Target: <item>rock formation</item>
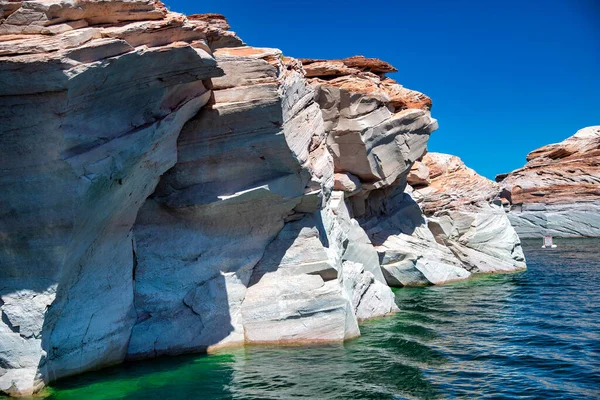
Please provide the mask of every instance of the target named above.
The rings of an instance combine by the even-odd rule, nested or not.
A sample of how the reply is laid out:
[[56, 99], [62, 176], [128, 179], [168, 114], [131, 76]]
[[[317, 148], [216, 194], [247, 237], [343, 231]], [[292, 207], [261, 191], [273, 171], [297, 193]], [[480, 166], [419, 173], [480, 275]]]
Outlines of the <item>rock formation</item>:
[[510, 224], [503, 209], [493, 202], [499, 190], [497, 184], [479, 175], [474, 171], [466, 167], [458, 157], [436, 153], [429, 153], [414, 165], [409, 175], [408, 183], [415, 185], [414, 189], [409, 186], [405, 192], [397, 190], [385, 199], [383, 207], [385, 211], [362, 222], [380, 255], [382, 269], [390, 286], [437, 284], [469, 278], [472, 273], [510, 272], [525, 269], [525, 261], [519, 238]]
[[2, 152], [0, 174], [2, 213], [1, 221], [0, 280], [2, 319], [0, 326], [0, 390], [15, 395], [28, 394], [44, 381], [123, 361], [136, 316], [134, 297], [132, 230], [139, 208], [154, 189], [161, 175], [177, 162], [176, 140], [183, 124], [208, 102], [211, 94], [204, 81], [224, 74], [211, 53], [211, 37], [220, 31], [207, 22], [167, 12], [161, 4], [150, 1], [48, 1], [0, 2], [3, 18], [0, 22], [0, 147]]
[[542, 147], [528, 154], [525, 166], [510, 173], [498, 176], [506, 203], [510, 205], [509, 219], [521, 237], [530, 238], [539, 238], [545, 235], [560, 237], [600, 237], [600, 125], [582, 129], [564, 141]]
[[[510, 271], [524, 266], [517, 239], [498, 206], [489, 205], [490, 197], [471, 190], [482, 178], [468, 172], [473, 181], [462, 182], [466, 169], [429, 155], [416, 166], [437, 123], [430, 115], [431, 100], [423, 94], [405, 88], [384, 75], [396, 69], [383, 61], [359, 56], [335, 60], [294, 60], [275, 49], [247, 47], [229, 28], [224, 17], [215, 14], [186, 16], [171, 12], [156, 0], [0, 0], [0, 203], [3, 209], [0, 224], [0, 391], [15, 396], [30, 395], [52, 380], [124, 361], [250, 343], [339, 341], [360, 335], [358, 321], [397, 311], [390, 286], [437, 283], [466, 278], [473, 272]], [[454, 201], [460, 195], [473, 200]]]
[[[385, 286], [376, 255], [365, 261], [362, 254], [351, 258], [354, 240], [348, 237], [352, 221], [339, 200], [333, 194], [333, 163], [325, 142], [327, 134], [314, 91], [306, 82], [300, 62], [282, 56], [278, 50], [246, 47], [220, 48], [213, 53], [225, 76], [211, 80], [213, 97], [210, 103], [184, 126], [178, 141], [179, 162], [163, 176], [156, 191], [141, 209], [134, 230], [136, 244], [135, 307], [138, 317], [129, 344], [128, 357], [135, 358], [202, 350], [235, 343], [342, 340], [359, 335], [357, 319], [386, 314], [396, 309], [391, 291]], [[345, 283], [362, 277], [346, 274], [342, 262], [356, 260], [370, 278], [359, 298], [364, 311], [350, 301], [352, 293], [344, 292]], [[371, 291], [382, 292], [378, 299], [368, 301]]]

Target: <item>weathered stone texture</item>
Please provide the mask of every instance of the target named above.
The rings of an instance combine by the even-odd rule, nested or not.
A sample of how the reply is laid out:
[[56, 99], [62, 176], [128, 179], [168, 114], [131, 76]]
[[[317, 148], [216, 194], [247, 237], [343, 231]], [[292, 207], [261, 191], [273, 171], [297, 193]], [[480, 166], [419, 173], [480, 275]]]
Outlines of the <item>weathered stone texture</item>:
[[[418, 178], [418, 189], [413, 190], [409, 185], [405, 193], [400, 186], [379, 201], [379, 211], [371, 213], [362, 223], [380, 255], [381, 265], [388, 284], [397, 287], [417, 285], [438, 284], [469, 278], [472, 273], [510, 272], [525, 269], [525, 261], [518, 236], [510, 224], [502, 208], [492, 203], [498, 191], [497, 185], [469, 169], [457, 157], [436, 153], [427, 153], [421, 162], [429, 173]], [[417, 165], [413, 170], [424, 169]]]
[[546, 235], [561, 237], [600, 237], [600, 127], [592, 126], [580, 130], [574, 135], [560, 143], [548, 145], [533, 151], [527, 157], [527, 164], [523, 167], [500, 177], [500, 184], [503, 190], [503, 194], [511, 204], [509, 217], [520, 236], [530, 238], [539, 238]]
[[[0, 391], [15, 395], [28, 395], [49, 380], [119, 362], [124, 359], [135, 318], [132, 275], [133, 271], [132, 228], [138, 210], [153, 191], [160, 176], [177, 160], [176, 139], [183, 125], [209, 100], [210, 92], [203, 84], [203, 80], [224, 74], [210, 53], [187, 42], [172, 43], [176, 30], [155, 33], [164, 39], [157, 42], [129, 43], [126, 38], [110, 39], [110, 28], [100, 24], [120, 22], [125, 30], [129, 21], [151, 20], [158, 24], [174, 19], [180, 20], [179, 29], [195, 29], [183, 16], [167, 13], [161, 5], [152, 1], [76, 2], [28, 1], [19, 4], [0, 24], [0, 149], [0, 179], [2, 208], [0, 254], [0, 305], [3, 317], [0, 327]], [[204, 32], [197, 30], [192, 40], [203, 40]]]
[[19, 2], [0, 0], [0, 314], [0, 391], [15, 396], [32, 394], [51, 380], [131, 359], [169, 355], [241, 344], [340, 341], [360, 335], [359, 321], [398, 311], [390, 286], [434, 284], [467, 278], [474, 272], [510, 271], [525, 267], [520, 245], [501, 208], [490, 204], [498, 188], [450, 156], [425, 155], [427, 142], [438, 122], [430, 116], [431, 100], [424, 94], [405, 88], [384, 75], [397, 69], [384, 61], [357, 56], [339, 60], [298, 60], [286, 57], [277, 49], [248, 47], [231, 31], [225, 17], [215, 14], [186, 16], [168, 11], [158, 0], [40, 0]]

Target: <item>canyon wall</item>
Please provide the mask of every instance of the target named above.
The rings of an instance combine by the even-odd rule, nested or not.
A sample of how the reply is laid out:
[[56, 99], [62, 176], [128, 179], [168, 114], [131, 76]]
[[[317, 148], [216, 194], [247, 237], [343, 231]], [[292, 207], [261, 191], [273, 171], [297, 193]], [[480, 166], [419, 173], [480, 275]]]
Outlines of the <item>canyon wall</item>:
[[540, 238], [545, 235], [559, 237], [600, 237], [600, 126], [592, 126], [580, 130], [572, 136], [562, 142], [545, 146], [535, 150], [527, 155], [527, 165], [512, 172], [497, 177], [503, 190], [503, 195], [510, 210], [509, 219], [521, 237], [528, 238]]
[[158, 0], [48, 0], [24, 1], [0, 0], [0, 205], [0, 391], [15, 396], [29, 395], [55, 379], [128, 360], [201, 351], [248, 343], [290, 343], [340, 341], [360, 335], [358, 321], [398, 311], [390, 287], [439, 283], [468, 278], [472, 273], [514, 271], [525, 267], [519, 242], [502, 209], [493, 203], [492, 185], [450, 156], [425, 155], [428, 137], [437, 127], [428, 96], [405, 88], [384, 75], [396, 70], [386, 62], [357, 56], [341, 60], [291, 59], [275, 49], [247, 47], [229, 28], [224, 17], [215, 14], [185, 16], [168, 11]]

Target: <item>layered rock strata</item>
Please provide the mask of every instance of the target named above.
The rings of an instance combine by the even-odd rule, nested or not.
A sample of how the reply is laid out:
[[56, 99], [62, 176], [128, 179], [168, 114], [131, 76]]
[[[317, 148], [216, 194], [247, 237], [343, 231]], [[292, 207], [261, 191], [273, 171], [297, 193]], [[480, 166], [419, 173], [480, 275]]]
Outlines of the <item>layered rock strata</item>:
[[[327, 134], [314, 91], [306, 82], [300, 62], [282, 56], [278, 50], [246, 47], [217, 49], [214, 56], [226, 75], [211, 80], [213, 100], [184, 126], [178, 142], [179, 161], [161, 180], [157, 190], [140, 211], [134, 231], [136, 240], [135, 299], [138, 321], [133, 330], [128, 352], [132, 358], [210, 349], [219, 346], [259, 342], [290, 342], [342, 340], [359, 335], [357, 319], [382, 315], [396, 310], [391, 291], [384, 283], [375, 252], [371, 249], [371, 258], [352, 253], [359, 244], [360, 230], [351, 238], [352, 230], [340, 224], [353, 224], [343, 205], [333, 199], [333, 163], [325, 142]], [[343, 264], [347, 260], [357, 261], [369, 278], [358, 298], [362, 306], [352, 303], [353, 292], [344, 289], [348, 281], [365, 280], [353, 272], [347, 275]], [[370, 299], [371, 291], [381, 292], [381, 297]]]
[[[3, 214], [2, 227], [0, 390], [11, 395], [28, 395], [56, 378], [134, 358], [201, 350], [213, 345], [263, 341], [340, 340], [359, 335], [357, 320], [396, 311], [392, 294], [384, 282], [374, 250], [365, 255], [359, 250], [369, 244], [365, 234], [350, 217], [339, 195], [333, 196], [333, 164], [325, 142], [326, 134], [313, 89], [306, 83], [300, 62], [283, 58], [278, 50], [248, 48], [230, 31], [223, 18], [215, 15], [185, 17], [168, 11], [157, 1], [73, 2], [29, 1], [2, 3], [0, 78], [2, 85]], [[310, 255], [303, 246], [312, 242], [319, 251]], [[297, 241], [302, 242], [302, 254], [293, 255]], [[271, 257], [283, 242], [281, 259]]]
[[305, 60], [305, 72], [316, 92], [316, 99], [321, 108], [327, 133], [327, 143], [334, 159], [336, 187], [344, 191], [351, 207], [352, 214], [358, 218], [368, 213], [369, 199], [372, 192], [391, 187], [403, 187], [414, 162], [424, 154], [429, 136], [437, 127], [437, 121], [430, 116], [431, 100], [423, 94], [403, 87], [384, 75], [387, 71], [396, 71], [392, 66], [378, 59], [367, 59], [359, 56], [341, 60], [326, 61], [318, 60]]
[[469, 278], [474, 273], [492, 273], [517, 271], [526, 268], [519, 238], [511, 226], [503, 208], [495, 200], [498, 190], [497, 184], [481, 176], [466, 166], [458, 157], [436, 153], [429, 153], [413, 166], [407, 183], [415, 185], [414, 189], [409, 185], [404, 192], [397, 189], [382, 202], [383, 212], [364, 220], [363, 224], [380, 255], [382, 269], [389, 285], [398, 287], [414, 285], [437, 284]]
[[224, 74], [211, 53], [211, 37], [221, 28], [168, 12], [161, 4], [150, 1], [3, 1], [0, 25], [0, 176], [2, 215], [0, 219], [0, 306], [3, 314], [0, 324], [0, 392], [16, 395], [29, 395], [48, 380], [123, 361], [135, 321], [133, 227], [139, 208], [155, 188], [160, 176], [177, 162], [176, 140], [182, 127], [212, 96], [205, 80]]
[[432, 217], [431, 227], [436, 236], [436, 240], [441, 240], [471, 272], [509, 272], [525, 268], [525, 261], [519, 238], [507, 219], [497, 195], [498, 185], [467, 167], [458, 157], [439, 153], [430, 153], [425, 156], [423, 161], [430, 170], [430, 186], [415, 190], [415, 199], [420, 203], [425, 215]]
[[[65, 0], [0, 1], [0, 202], [3, 212], [0, 225], [0, 391], [15, 396], [31, 394], [54, 379], [124, 361], [250, 343], [289, 343], [339, 341], [360, 335], [359, 321], [397, 311], [390, 286], [437, 283], [468, 277], [471, 272], [509, 270], [522, 266], [517, 243], [484, 196], [467, 205], [444, 200], [445, 178], [456, 172], [440, 161], [418, 163], [437, 124], [430, 114], [431, 100], [423, 94], [405, 88], [384, 75], [396, 69], [383, 61], [359, 56], [333, 60], [294, 60], [275, 49], [247, 47], [229, 28], [224, 17], [215, 14], [186, 16], [168, 11], [158, 0]], [[413, 194], [428, 215], [424, 217], [407, 182], [418, 188]], [[473, 197], [459, 185], [452, 191]]]
[[503, 191], [503, 196], [510, 208], [509, 219], [521, 237], [532, 238], [539, 238], [546, 235], [560, 237], [600, 237], [600, 126], [592, 126], [580, 130], [569, 138], [559, 143], [542, 147], [528, 154], [525, 166], [508, 174], [497, 176]]

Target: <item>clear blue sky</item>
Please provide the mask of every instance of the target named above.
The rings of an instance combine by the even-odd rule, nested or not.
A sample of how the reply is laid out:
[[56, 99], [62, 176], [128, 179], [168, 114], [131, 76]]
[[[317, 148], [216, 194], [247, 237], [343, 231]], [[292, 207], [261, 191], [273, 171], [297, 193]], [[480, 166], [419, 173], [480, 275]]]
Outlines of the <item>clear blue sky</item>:
[[315, 58], [339, 58], [355, 55], [380, 58], [393, 64], [400, 72], [389, 75], [406, 87], [424, 92], [433, 99], [432, 115], [439, 120], [440, 129], [432, 135], [429, 150], [458, 155], [471, 167], [489, 178], [522, 166], [528, 152], [545, 144], [561, 141], [583, 127], [600, 124], [600, 0], [493, 0], [365, 1], [311, 1], [165, 0], [170, 9], [187, 14], [213, 12], [226, 15], [234, 31], [250, 46], [280, 48], [288, 56]]

